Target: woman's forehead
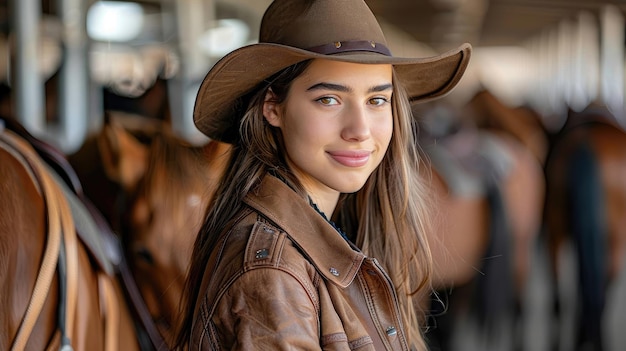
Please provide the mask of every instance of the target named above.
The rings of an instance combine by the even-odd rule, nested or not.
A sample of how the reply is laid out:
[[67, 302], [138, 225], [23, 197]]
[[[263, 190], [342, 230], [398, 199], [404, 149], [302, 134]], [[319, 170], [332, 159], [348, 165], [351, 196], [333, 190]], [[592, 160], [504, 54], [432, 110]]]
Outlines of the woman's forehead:
[[344, 84], [356, 87], [366, 87], [389, 84], [392, 84], [392, 75], [393, 69], [391, 64], [368, 64], [354, 63], [322, 59], [315, 59], [296, 80], [301, 85], [314, 85], [322, 82]]

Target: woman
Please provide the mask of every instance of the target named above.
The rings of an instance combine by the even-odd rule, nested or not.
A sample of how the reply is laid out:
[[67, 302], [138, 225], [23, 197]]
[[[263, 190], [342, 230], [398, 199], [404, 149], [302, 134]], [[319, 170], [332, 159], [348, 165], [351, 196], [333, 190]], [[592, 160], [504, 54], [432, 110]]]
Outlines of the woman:
[[419, 298], [429, 293], [431, 258], [425, 234], [429, 227], [427, 187], [419, 175], [420, 160], [414, 137], [415, 129], [408, 101], [422, 101], [443, 96], [457, 84], [467, 65], [471, 48], [467, 44], [437, 57], [416, 59], [396, 58], [389, 53], [381, 29], [363, 0], [275, 0], [265, 12], [260, 31], [260, 42], [229, 53], [212, 68], [200, 87], [194, 112], [196, 126], [209, 137], [233, 144], [230, 164], [207, 211], [205, 221], [196, 241], [192, 258], [177, 345], [183, 349], [328, 350], [402, 350], [426, 348], [420, 329]]

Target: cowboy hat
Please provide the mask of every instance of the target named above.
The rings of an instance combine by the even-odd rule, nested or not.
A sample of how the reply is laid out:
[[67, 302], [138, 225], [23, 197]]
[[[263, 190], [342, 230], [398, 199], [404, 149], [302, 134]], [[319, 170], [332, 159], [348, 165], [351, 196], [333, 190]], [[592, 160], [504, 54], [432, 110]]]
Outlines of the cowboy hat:
[[211, 139], [234, 143], [238, 138], [238, 118], [242, 111], [237, 111], [237, 106], [242, 106], [242, 98], [253, 90], [264, 80], [283, 69], [301, 61], [318, 58], [357, 63], [380, 64], [393, 64], [399, 78], [406, 89], [411, 102], [421, 102], [444, 96], [458, 83], [468, 64], [472, 46], [466, 44], [437, 56], [421, 58], [408, 58], [392, 57], [382, 31], [374, 15], [363, 0], [274, 0], [265, 12], [260, 26], [259, 43], [249, 45], [233, 51], [218, 61], [207, 74], [200, 86], [196, 99], [193, 116], [197, 128]]

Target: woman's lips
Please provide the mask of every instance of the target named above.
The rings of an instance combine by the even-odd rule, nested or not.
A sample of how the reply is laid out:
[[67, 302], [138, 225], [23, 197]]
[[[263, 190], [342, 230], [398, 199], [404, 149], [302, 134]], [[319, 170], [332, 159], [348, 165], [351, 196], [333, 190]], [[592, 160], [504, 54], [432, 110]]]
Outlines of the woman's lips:
[[360, 167], [365, 165], [369, 160], [371, 153], [370, 151], [360, 150], [362, 151], [333, 151], [328, 153], [334, 160], [343, 165], [349, 167]]

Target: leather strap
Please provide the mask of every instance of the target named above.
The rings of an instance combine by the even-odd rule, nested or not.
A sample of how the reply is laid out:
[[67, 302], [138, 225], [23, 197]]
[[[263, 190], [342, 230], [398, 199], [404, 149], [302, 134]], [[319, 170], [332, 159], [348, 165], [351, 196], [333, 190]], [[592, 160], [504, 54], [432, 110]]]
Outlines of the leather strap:
[[105, 321], [104, 335], [105, 339], [105, 351], [116, 351], [118, 343], [119, 337], [120, 310], [118, 301], [111, 279], [111, 277], [101, 273], [98, 273], [98, 283], [100, 295], [101, 313]]
[[381, 54], [387, 56], [391, 56], [390, 50], [383, 44], [370, 41], [345, 41], [341, 42], [336, 42], [330, 43], [323, 45], [310, 48], [307, 50], [314, 52], [326, 55], [338, 54], [339, 53], [359, 51], [371, 52]]
[[[68, 203], [62, 191], [57, 183], [53, 183], [52, 189], [53, 195], [53, 201], [58, 201], [57, 206], [62, 210], [60, 211], [66, 260], [66, 283], [67, 298], [65, 306], [66, 310], [65, 332], [67, 339], [72, 340], [74, 328], [76, 312], [78, 297], [77, 288], [78, 290], [78, 243], [77, 236], [71, 211]], [[44, 172], [49, 181], [53, 181], [48, 173]]]
[[[36, 279], [32, 294], [23, 319], [21, 324], [13, 341], [11, 350], [24, 350], [28, 340], [47, 297], [56, 269], [61, 242], [61, 224], [59, 214], [59, 208], [54, 204], [46, 205], [48, 221], [48, 236], [39, 273]], [[25, 148], [19, 143], [19, 139], [12, 136], [9, 131], [4, 131], [1, 135], [6, 146], [17, 150], [25, 159], [31, 167], [34, 175], [41, 185], [42, 194], [44, 201], [48, 202], [47, 198], [51, 198], [49, 185], [41, 177], [36, 167], [33, 167], [33, 154], [29, 148]]]

